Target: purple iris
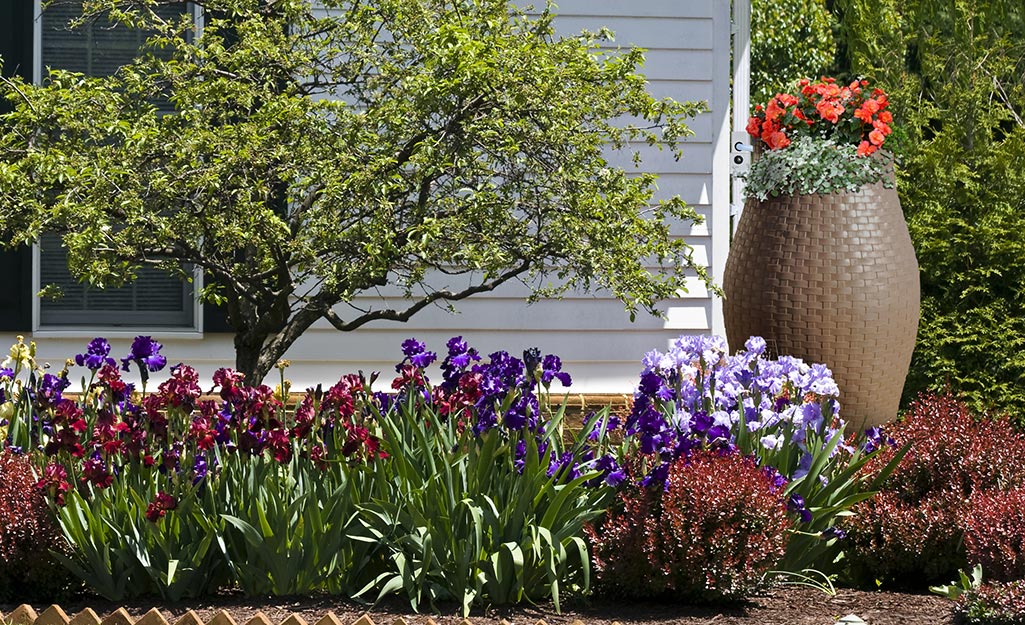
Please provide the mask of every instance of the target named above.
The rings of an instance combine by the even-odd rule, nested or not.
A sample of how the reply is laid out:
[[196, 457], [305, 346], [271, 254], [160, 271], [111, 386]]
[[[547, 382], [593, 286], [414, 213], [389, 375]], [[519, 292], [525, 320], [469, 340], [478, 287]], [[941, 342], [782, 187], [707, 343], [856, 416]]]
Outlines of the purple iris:
[[839, 528], [835, 527], [831, 527], [826, 529], [822, 532], [822, 538], [827, 539], [835, 538], [839, 540], [843, 540], [846, 536], [846, 532]]
[[599, 480], [610, 486], [615, 487], [624, 481], [627, 477], [626, 473], [611, 454], [606, 454], [598, 459], [595, 465], [595, 469], [601, 471], [602, 475]]
[[71, 384], [65, 375], [57, 376], [47, 373], [42, 376], [38, 387], [33, 395], [34, 403], [38, 409], [43, 410], [54, 407], [62, 401], [62, 392]]
[[541, 355], [540, 348], [535, 347], [524, 350], [523, 355], [523, 362], [528, 373], [533, 373], [541, 363]]
[[[437, 354], [426, 350], [426, 345], [414, 338], [409, 338], [402, 343], [401, 348], [404, 355], [414, 367], [425, 368], [434, 363], [437, 358]], [[396, 367], [399, 371], [401, 365]]]
[[441, 366], [444, 380], [442, 386], [451, 392], [458, 386], [458, 381], [466, 368], [474, 361], [480, 360], [480, 356], [475, 349], [469, 347], [466, 341], [460, 335], [452, 338], [447, 342], [448, 354]]
[[572, 452], [568, 451], [556, 456], [555, 452], [551, 452], [549, 467], [546, 473], [548, 477], [553, 477], [558, 481], [571, 481], [579, 477], [579, 466]]
[[770, 466], [763, 466], [762, 471], [771, 481], [772, 490], [775, 492], [780, 490], [786, 486], [787, 482], [786, 478], [774, 467]]
[[562, 366], [561, 359], [555, 355], [550, 354], [545, 356], [542, 362], [542, 374], [541, 381], [547, 388], [551, 383], [553, 379], [558, 379], [563, 386], [568, 387], [572, 384], [571, 376], [567, 373], [562, 371]]
[[131, 347], [129, 355], [121, 359], [123, 371], [129, 371], [129, 364], [134, 361], [141, 371], [158, 372], [166, 366], [166, 358], [159, 353], [163, 346], [159, 342], [155, 341], [149, 336], [139, 336], [134, 339]]
[[196, 457], [193, 468], [194, 476], [192, 484], [194, 485], [198, 484], [205, 479], [208, 473], [208, 464], [205, 455], [201, 454]]
[[790, 495], [787, 505], [787, 509], [791, 512], [798, 514], [803, 523], [810, 523], [812, 519], [812, 513], [807, 509], [804, 498], [800, 495], [795, 493]]
[[877, 426], [865, 430], [865, 441], [863, 445], [863, 449], [865, 453], [871, 453], [887, 445], [895, 448], [896, 444], [893, 439], [885, 435], [881, 428]]
[[106, 365], [114, 366], [116, 364], [114, 359], [109, 356], [111, 349], [109, 342], [104, 338], [98, 337], [90, 341], [86, 349], [85, 353], [76, 355], [74, 359], [78, 366], [83, 366], [93, 371], [95, 371]]

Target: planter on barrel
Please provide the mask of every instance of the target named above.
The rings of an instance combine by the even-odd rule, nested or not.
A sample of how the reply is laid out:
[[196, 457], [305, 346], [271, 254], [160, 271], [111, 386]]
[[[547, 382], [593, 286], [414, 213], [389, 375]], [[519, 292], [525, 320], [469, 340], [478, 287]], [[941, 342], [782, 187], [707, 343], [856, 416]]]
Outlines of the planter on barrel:
[[896, 191], [877, 182], [856, 190], [821, 194], [789, 194], [762, 200], [748, 200], [733, 239], [724, 275], [724, 313], [728, 342], [734, 350], [750, 336], [764, 336], [770, 351], [828, 365], [840, 389], [840, 414], [848, 423], [849, 432], [895, 419], [916, 338], [920, 297], [918, 265]]

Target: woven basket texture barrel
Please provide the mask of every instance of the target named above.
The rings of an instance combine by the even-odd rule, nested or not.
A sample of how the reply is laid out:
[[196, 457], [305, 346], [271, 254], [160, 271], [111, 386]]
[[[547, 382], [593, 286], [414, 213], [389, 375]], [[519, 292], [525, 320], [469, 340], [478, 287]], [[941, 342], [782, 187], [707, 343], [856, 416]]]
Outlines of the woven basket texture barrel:
[[741, 347], [749, 336], [763, 336], [771, 353], [799, 357], [810, 363], [825, 363], [832, 371], [840, 390], [840, 415], [848, 424], [848, 433], [894, 420], [915, 344], [920, 307], [920, 286], [917, 260], [895, 189], [876, 183], [855, 192], [782, 196], [762, 201], [748, 200], [737, 227], [724, 273], [724, 315], [728, 342], [732, 350]]

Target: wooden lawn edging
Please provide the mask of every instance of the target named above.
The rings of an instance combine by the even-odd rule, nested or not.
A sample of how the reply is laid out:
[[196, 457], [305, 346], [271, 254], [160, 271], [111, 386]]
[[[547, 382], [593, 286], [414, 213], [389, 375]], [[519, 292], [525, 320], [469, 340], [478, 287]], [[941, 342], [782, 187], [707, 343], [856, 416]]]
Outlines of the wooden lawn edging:
[[[126, 608], [122, 607], [117, 609], [101, 619], [93, 609], [87, 607], [73, 617], [69, 617], [61, 607], [55, 604], [38, 614], [29, 604], [22, 604], [9, 614], [0, 613], [0, 624], [9, 625], [240, 625], [226, 610], [220, 610], [205, 624], [195, 611], [189, 610], [175, 622], [169, 622], [157, 608], [152, 608], [137, 620], [132, 618]], [[276, 625], [260, 610], [242, 625]], [[331, 610], [312, 625], [345, 625]], [[310, 625], [302, 616], [292, 613], [277, 625]], [[348, 625], [378, 625], [365, 613]], [[408, 625], [407, 621], [401, 617], [397, 617], [386, 625]], [[474, 625], [470, 619], [465, 618], [458, 625]], [[433, 619], [427, 618], [426, 625], [438, 625]], [[581, 620], [575, 620], [569, 625], [585, 625]], [[538, 620], [534, 625], [547, 625], [544, 620]], [[510, 625], [507, 621], [502, 620], [499, 625]]]

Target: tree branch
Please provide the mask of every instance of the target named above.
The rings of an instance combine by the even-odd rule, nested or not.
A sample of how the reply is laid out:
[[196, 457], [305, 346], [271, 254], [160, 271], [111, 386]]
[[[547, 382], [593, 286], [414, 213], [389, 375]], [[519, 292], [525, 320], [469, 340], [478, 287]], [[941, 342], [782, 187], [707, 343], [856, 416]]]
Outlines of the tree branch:
[[0, 75], [0, 80], [13, 90], [17, 92], [29, 107], [33, 113], [38, 114], [38, 111], [26, 95], [13, 81], [6, 77]]
[[520, 264], [513, 268], [508, 270], [495, 279], [455, 292], [444, 290], [436, 291], [420, 299], [404, 310], [386, 309], [371, 311], [349, 322], [343, 321], [331, 308], [327, 308], [323, 313], [324, 318], [328, 320], [335, 328], [341, 331], [352, 331], [372, 321], [383, 320], [406, 322], [415, 314], [429, 305], [439, 300], [458, 301], [479, 293], [492, 291], [502, 284], [528, 270], [531, 264], [530, 260], [524, 259]]

